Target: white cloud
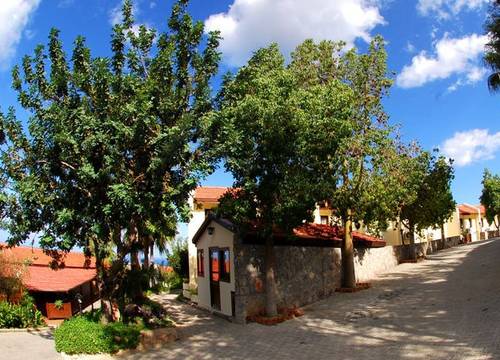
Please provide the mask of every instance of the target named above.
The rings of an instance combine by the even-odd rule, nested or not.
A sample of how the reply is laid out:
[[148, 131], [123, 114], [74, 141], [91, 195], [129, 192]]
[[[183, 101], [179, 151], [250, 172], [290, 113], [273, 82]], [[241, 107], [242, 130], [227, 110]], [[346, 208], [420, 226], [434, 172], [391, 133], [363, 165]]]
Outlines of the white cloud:
[[416, 49], [414, 45], [409, 41], [407, 41], [407, 46], [406, 44], [405, 50], [409, 53], [414, 53]]
[[490, 134], [487, 129], [473, 129], [473, 130], [455, 133], [452, 137], [443, 142], [441, 149], [443, 153], [448, 157], [452, 158], [457, 166], [464, 166], [479, 161], [489, 160], [494, 158], [496, 153], [500, 148], [500, 132]]
[[119, 24], [122, 20], [122, 4], [120, 1], [115, 7], [110, 10], [109, 15], [109, 21], [112, 26]]
[[329, 39], [334, 40], [345, 40], [350, 47], [358, 37], [369, 42], [371, 32], [377, 25], [384, 24], [384, 20], [379, 11], [382, 2], [374, 0], [311, 0], [307, 1], [299, 0], [235, 0], [226, 12], [212, 15], [205, 21], [206, 31], [220, 30], [223, 38], [221, 49], [227, 62], [232, 65], [241, 65], [247, 60], [252, 52], [273, 42], [279, 43], [283, 51], [288, 52], [308, 37], [317, 40]]
[[460, 87], [474, 84], [483, 79], [486, 74], [487, 74], [487, 70], [485, 68], [479, 67], [472, 67], [465, 77], [459, 79], [454, 83], [447, 88], [448, 92], [451, 92], [455, 91]]
[[[123, 0], [122, 0], [117, 3], [115, 7], [112, 8], [109, 12], [109, 23], [114, 26], [115, 25], [121, 23], [122, 19]], [[133, 16], [136, 17], [140, 14], [140, 11], [138, 1], [133, 1], [132, 12]]]
[[3, 0], [0, 6], [0, 68], [5, 68], [9, 65], [9, 61], [15, 53], [16, 47], [20, 41], [24, 29], [27, 25], [31, 16], [39, 4], [41, 0]]
[[419, 0], [417, 4], [417, 9], [421, 15], [432, 15], [437, 17], [440, 19], [450, 19], [455, 16], [463, 10], [477, 10], [482, 8], [482, 7], [490, 2], [490, 0]]
[[436, 42], [434, 54], [430, 55], [424, 51], [413, 57], [411, 64], [404, 67], [397, 78], [397, 84], [401, 87], [405, 88], [418, 87], [435, 80], [440, 79], [445, 79], [453, 75], [464, 75], [466, 79], [470, 84], [481, 79], [484, 73], [481, 67], [479, 67], [480, 57], [484, 50], [484, 46], [488, 39], [487, 35], [480, 35], [474, 34], [460, 38], [449, 38], [446, 33], [443, 38]]

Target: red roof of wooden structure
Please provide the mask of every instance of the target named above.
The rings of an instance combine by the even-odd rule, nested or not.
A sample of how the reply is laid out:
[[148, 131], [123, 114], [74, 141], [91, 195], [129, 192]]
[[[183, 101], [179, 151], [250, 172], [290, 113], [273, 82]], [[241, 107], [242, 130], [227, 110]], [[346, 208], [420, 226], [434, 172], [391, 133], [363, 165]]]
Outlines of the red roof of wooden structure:
[[0, 244], [0, 252], [7, 257], [9, 261], [24, 262], [28, 263], [27, 271], [23, 279], [24, 284], [28, 290], [42, 292], [66, 292], [75, 288], [95, 278], [96, 274], [95, 259], [80, 252], [53, 252], [55, 258], [45, 253], [42, 249], [24, 246], [8, 247], [4, 244]]
[[65, 268], [54, 270], [47, 266], [36, 266], [29, 266], [23, 282], [28, 290], [38, 292], [67, 292], [80, 286], [92, 280], [96, 277], [96, 269], [74, 268]]

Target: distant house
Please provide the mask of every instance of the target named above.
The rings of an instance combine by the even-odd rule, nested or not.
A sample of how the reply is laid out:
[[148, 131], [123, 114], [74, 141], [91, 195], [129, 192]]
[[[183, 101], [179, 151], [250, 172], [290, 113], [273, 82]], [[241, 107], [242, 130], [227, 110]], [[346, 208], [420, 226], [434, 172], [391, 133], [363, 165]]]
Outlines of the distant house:
[[[78, 312], [80, 307], [85, 308], [98, 300], [98, 291], [96, 283], [96, 274], [95, 259], [86, 256], [82, 253], [76, 252], [55, 252], [53, 257], [46, 254], [41, 249], [23, 246], [9, 248], [0, 243], [0, 252], [6, 255], [10, 261], [21, 262], [27, 264], [27, 270], [22, 282], [35, 301], [36, 306], [47, 318], [66, 318]], [[58, 300], [65, 305], [61, 306], [54, 306]]]
[[[489, 224], [485, 215], [486, 211], [484, 205], [471, 205], [466, 203], [458, 205], [458, 209], [460, 217], [460, 227], [467, 241], [470, 242], [487, 239], [491, 237], [498, 236], [498, 227], [494, 224]], [[498, 219], [495, 219], [495, 220], [498, 225]]]

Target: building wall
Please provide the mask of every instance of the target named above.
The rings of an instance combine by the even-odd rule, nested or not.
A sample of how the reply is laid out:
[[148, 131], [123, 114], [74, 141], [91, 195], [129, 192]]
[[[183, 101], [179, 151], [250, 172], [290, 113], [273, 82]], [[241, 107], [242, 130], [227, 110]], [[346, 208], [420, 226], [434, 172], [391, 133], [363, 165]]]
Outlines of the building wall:
[[233, 238], [235, 234], [216, 223], [212, 221], [210, 226], [214, 228], [213, 234], [209, 235], [207, 230], [203, 233], [194, 249], [203, 249], [204, 255], [204, 277], [197, 277], [196, 260], [196, 250], [195, 253], [195, 262], [194, 271], [196, 275], [198, 292], [198, 306], [211, 310], [210, 283], [209, 260], [209, 248], [214, 247], [229, 248], [230, 254], [230, 282], [219, 281], [220, 288], [221, 306], [220, 312], [225, 315], [232, 316], [232, 307], [231, 292], [235, 292], [235, 271]]
[[205, 219], [205, 211], [217, 207], [217, 203], [196, 203], [192, 196], [189, 200], [189, 204], [191, 211], [191, 218], [187, 226], [188, 240], [189, 268], [189, 283], [191, 288], [196, 288], [196, 279], [197, 275], [196, 271], [197, 261], [196, 245], [191, 241]]

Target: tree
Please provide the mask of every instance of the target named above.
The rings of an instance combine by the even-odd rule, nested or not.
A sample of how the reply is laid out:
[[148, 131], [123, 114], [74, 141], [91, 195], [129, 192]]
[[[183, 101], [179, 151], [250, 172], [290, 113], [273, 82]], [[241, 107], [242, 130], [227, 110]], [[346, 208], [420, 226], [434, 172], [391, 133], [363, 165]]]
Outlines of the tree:
[[24, 290], [23, 280], [25, 279], [28, 264], [21, 261], [11, 254], [9, 254], [0, 247], [0, 301], [4, 300], [8, 302], [17, 302], [22, 297]]
[[[105, 300], [113, 300], [125, 271], [124, 263], [130, 254], [133, 268], [138, 267], [137, 255], [139, 251], [147, 251], [154, 242], [174, 238], [177, 220], [186, 218], [188, 213], [187, 198], [201, 177], [213, 169], [210, 156], [198, 143], [203, 134], [201, 119], [211, 108], [210, 81], [217, 71], [220, 56], [217, 51], [219, 35], [211, 32], [204, 40], [202, 22], [193, 22], [186, 10], [188, 0], [179, 0], [173, 7], [167, 32], [157, 35], [156, 30], [141, 26], [135, 31], [131, 0], [125, 0], [123, 7], [123, 22], [114, 26], [111, 41], [112, 57], [93, 57], [83, 37], [76, 38], [70, 62], [66, 58], [57, 30], [50, 31], [48, 50], [40, 44], [33, 55], [23, 58], [22, 69], [16, 66], [13, 70], [13, 85], [21, 105], [30, 115], [26, 131], [12, 109], [0, 117], [1, 162], [0, 175], [2, 189], [0, 200], [4, 227], [9, 233], [9, 245], [22, 243], [32, 233], [38, 233], [42, 248], [68, 250], [79, 245], [96, 256], [101, 294]], [[103, 264], [110, 248], [116, 248], [116, 256], [109, 270]]]
[[[410, 235], [410, 259], [416, 259], [415, 240], [415, 232], [419, 232], [430, 227], [436, 228], [441, 227], [451, 216], [456, 207], [451, 190], [451, 183], [454, 177], [454, 171], [451, 163], [441, 156], [437, 158], [427, 153], [423, 153], [420, 157], [414, 159], [418, 164], [420, 171], [414, 172], [410, 181], [417, 185], [416, 196], [410, 201], [403, 204], [400, 213], [400, 222], [407, 228]], [[442, 237], [445, 231], [442, 228]]]
[[500, 90], [500, 0], [494, 0], [491, 5], [489, 15], [485, 25], [486, 32], [490, 37], [489, 41], [486, 45], [486, 50], [484, 58], [485, 62], [491, 67], [492, 72], [488, 78], [488, 88], [493, 92]]
[[310, 221], [315, 206], [317, 189], [314, 180], [317, 175], [314, 166], [308, 161], [313, 150], [319, 156], [322, 148], [321, 143], [311, 142], [308, 136], [321, 131], [325, 141], [336, 142], [338, 137], [332, 135], [338, 130], [332, 125], [336, 122], [324, 122], [324, 114], [328, 113], [331, 119], [345, 116], [350, 108], [349, 90], [338, 83], [306, 89], [301, 87], [295, 72], [285, 66], [285, 59], [275, 44], [269, 47], [258, 50], [245, 66], [240, 69], [235, 77], [227, 76], [219, 94], [218, 112], [214, 113], [213, 132], [220, 134], [218, 138], [226, 168], [234, 177], [234, 191], [228, 193], [221, 201], [219, 212], [234, 221], [244, 235], [250, 225], [258, 231], [258, 236], [265, 241], [266, 313], [269, 317], [277, 314], [277, 296], [275, 275], [274, 236], [276, 228], [290, 235], [293, 229], [305, 221]]
[[[317, 188], [321, 190], [318, 199], [326, 200], [335, 211], [335, 217], [342, 225], [344, 232], [342, 248], [342, 286], [352, 288], [356, 287], [355, 280], [354, 257], [352, 233], [354, 224], [383, 228], [387, 220], [392, 218], [397, 209], [395, 196], [400, 190], [388, 185], [392, 180], [388, 174], [393, 170], [394, 158], [397, 151], [393, 128], [387, 124], [387, 116], [383, 108], [382, 99], [387, 93], [392, 81], [387, 77], [386, 56], [383, 39], [377, 36], [372, 41], [366, 54], [359, 54], [355, 48], [344, 53], [344, 44], [325, 41], [316, 44], [311, 40], [305, 42], [293, 53], [291, 67], [300, 79], [300, 86], [306, 88], [319, 84], [332, 83], [340, 83], [348, 87], [352, 94], [350, 106], [350, 114], [337, 125], [337, 141], [331, 143], [321, 140], [319, 152], [310, 158], [310, 162], [317, 169], [318, 179]], [[310, 142], [317, 142], [316, 138], [311, 138]], [[325, 116], [326, 121], [332, 121]]]
[[498, 223], [500, 216], [500, 176], [491, 174], [489, 170], [485, 169], [483, 174], [483, 178], [482, 182], [483, 186], [482, 193], [480, 198], [481, 204], [485, 206], [486, 216], [487, 219], [490, 224], [495, 224], [498, 230], [500, 230], [500, 223]]

